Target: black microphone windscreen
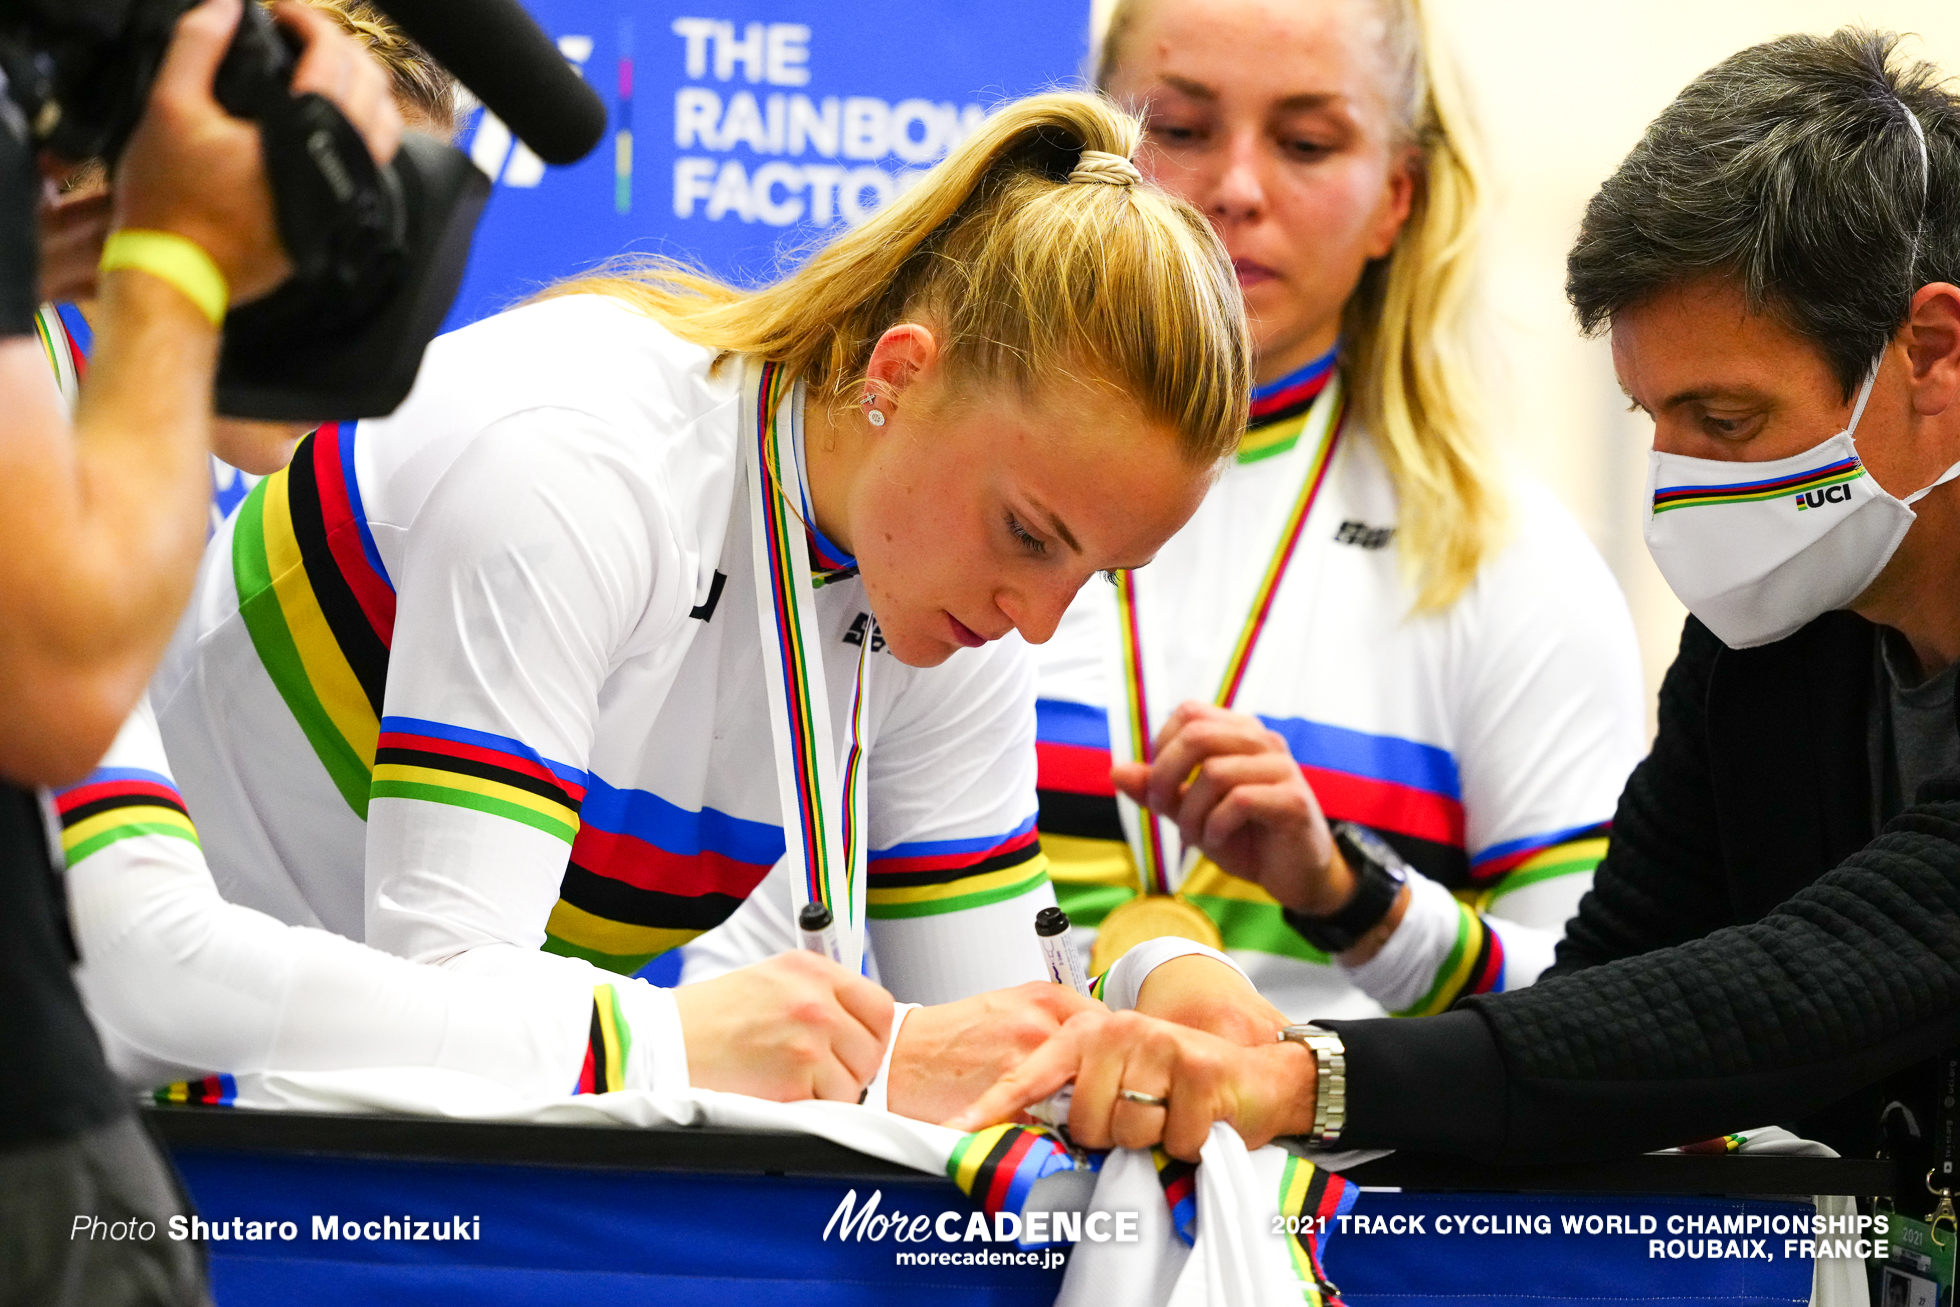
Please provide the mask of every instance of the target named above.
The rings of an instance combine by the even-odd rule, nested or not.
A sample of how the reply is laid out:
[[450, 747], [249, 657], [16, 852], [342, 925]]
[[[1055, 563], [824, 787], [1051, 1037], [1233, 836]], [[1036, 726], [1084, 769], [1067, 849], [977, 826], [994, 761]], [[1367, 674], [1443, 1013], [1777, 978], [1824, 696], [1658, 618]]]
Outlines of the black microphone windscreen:
[[517, 0], [375, 0], [377, 6], [482, 101], [513, 133], [549, 164], [569, 164], [585, 156], [601, 140], [608, 113], [596, 93], [577, 74]]

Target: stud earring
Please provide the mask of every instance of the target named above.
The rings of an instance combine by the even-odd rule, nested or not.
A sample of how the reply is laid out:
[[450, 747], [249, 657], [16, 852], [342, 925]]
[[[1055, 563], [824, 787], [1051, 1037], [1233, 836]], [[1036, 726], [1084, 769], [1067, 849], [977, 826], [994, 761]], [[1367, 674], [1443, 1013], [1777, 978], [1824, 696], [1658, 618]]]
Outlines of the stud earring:
[[885, 415], [876, 407], [876, 399], [874, 395], [868, 393], [863, 396], [861, 403], [866, 409], [866, 416], [869, 423], [875, 427], [882, 427], [886, 421]]

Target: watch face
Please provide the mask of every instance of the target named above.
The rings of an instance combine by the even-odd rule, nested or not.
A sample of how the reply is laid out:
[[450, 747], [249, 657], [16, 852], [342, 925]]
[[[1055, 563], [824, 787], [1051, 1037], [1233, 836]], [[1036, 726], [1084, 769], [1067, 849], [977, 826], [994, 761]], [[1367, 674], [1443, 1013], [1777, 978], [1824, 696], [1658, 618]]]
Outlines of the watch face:
[[1334, 828], [1336, 835], [1351, 845], [1363, 860], [1379, 868], [1398, 884], [1405, 881], [1408, 870], [1408, 864], [1393, 847], [1371, 830], [1350, 822], [1340, 822]]

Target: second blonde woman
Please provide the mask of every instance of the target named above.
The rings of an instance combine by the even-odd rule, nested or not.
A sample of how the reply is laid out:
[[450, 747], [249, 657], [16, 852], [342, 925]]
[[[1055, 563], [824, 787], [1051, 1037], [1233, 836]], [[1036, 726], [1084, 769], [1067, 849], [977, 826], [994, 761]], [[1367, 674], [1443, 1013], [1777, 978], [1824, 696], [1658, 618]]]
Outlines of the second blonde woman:
[[[1061, 900], [1080, 924], [1102, 924], [1098, 967], [1140, 940], [1166, 933], [1220, 941], [1273, 1004], [1237, 1034], [1268, 1039], [1282, 1019], [1441, 1011], [1462, 995], [1526, 985], [1541, 971], [1604, 850], [1607, 819], [1643, 743], [1639, 667], [1625, 603], [1596, 552], [1545, 490], [1504, 476], [1480, 426], [1470, 309], [1483, 190], [1461, 94], [1420, 0], [1121, 0], [1101, 51], [1100, 78], [1107, 91], [1146, 113], [1145, 172], [1207, 214], [1230, 253], [1255, 335], [1257, 383], [1244, 444], [1195, 517], [1146, 570], [1087, 588], [1040, 659], [1041, 828]], [[1206, 986], [1228, 973], [1211, 961], [1147, 968], [1175, 945], [1124, 971], [1127, 990], [1149, 975], [1146, 1009], [1202, 1024], [1217, 1021]]]

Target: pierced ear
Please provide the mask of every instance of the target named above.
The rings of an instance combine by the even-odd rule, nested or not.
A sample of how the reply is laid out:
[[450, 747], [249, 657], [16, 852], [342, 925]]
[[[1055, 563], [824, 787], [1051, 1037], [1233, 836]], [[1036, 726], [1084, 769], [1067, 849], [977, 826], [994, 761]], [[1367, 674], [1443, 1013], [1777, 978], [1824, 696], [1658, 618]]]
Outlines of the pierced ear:
[[[887, 420], [885, 412], [881, 406], [881, 397], [868, 385], [859, 402], [868, 423], [875, 427], [883, 427]], [[882, 402], [889, 404], [888, 400]]]

